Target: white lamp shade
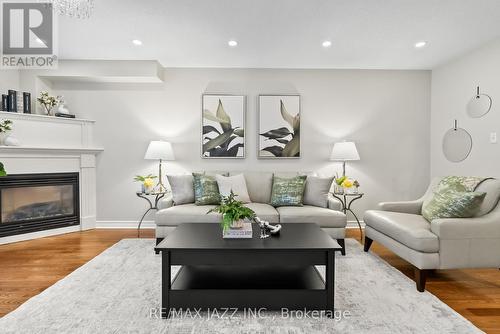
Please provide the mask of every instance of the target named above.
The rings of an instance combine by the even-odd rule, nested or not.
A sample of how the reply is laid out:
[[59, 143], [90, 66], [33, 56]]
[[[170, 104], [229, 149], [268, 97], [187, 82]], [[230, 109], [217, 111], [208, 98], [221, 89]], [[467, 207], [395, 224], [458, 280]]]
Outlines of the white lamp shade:
[[170, 143], [165, 141], [151, 141], [147, 149], [144, 159], [151, 160], [175, 160], [174, 153], [172, 147]]
[[337, 161], [348, 161], [361, 160], [357, 150], [356, 146], [354, 142], [349, 142], [345, 141], [343, 142], [339, 142], [335, 143], [331, 153], [330, 160]]

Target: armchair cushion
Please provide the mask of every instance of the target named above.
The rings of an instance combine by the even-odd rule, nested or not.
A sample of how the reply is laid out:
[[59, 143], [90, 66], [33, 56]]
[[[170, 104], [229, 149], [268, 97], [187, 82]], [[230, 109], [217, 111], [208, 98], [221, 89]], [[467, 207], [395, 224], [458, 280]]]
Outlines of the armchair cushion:
[[370, 210], [365, 213], [364, 220], [366, 225], [395, 240], [414, 250], [426, 253], [435, 253], [439, 251], [439, 241], [437, 236], [431, 232], [430, 225], [421, 215], [374, 210]]
[[430, 222], [435, 219], [444, 218], [467, 218], [472, 217], [479, 212], [482, 203], [485, 197], [486, 193], [462, 191], [458, 191], [450, 188], [442, 188], [434, 193], [433, 197], [429, 202], [424, 204], [422, 208], [422, 216]]

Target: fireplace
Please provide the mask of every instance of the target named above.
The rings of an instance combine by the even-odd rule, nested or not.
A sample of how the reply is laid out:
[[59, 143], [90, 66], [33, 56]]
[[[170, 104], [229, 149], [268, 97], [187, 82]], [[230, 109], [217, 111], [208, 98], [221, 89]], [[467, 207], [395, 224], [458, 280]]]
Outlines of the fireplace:
[[49, 174], [22, 174], [0, 177], [0, 237], [9, 236], [52, 229], [80, 225], [79, 202], [79, 173], [51, 173]]

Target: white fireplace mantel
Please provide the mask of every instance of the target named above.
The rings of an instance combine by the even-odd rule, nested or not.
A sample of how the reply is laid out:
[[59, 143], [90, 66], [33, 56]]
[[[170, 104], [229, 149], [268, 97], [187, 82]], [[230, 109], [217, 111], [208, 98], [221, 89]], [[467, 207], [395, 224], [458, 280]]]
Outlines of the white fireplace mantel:
[[103, 149], [94, 145], [93, 132], [94, 121], [81, 119], [69, 119], [47, 116], [0, 112], [0, 119], [11, 119], [13, 123], [13, 129], [11, 135], [20, 141], [21, 146], [0, 146], [0, 161], [4, 164], [8, 174], [56, 173], [61, 172], [79, 172], [80, 210], [80, 225], [0, 238], [0, 244], [77, 231], [95, 228], [96, 220], [96, 157]]

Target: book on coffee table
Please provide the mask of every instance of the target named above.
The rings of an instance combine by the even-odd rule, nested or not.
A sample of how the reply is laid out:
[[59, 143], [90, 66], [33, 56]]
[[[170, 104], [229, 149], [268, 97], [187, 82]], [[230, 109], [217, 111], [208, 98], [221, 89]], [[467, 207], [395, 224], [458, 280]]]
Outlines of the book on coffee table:
[[223, 238], [230, 239], [237, 239], [252, 238], [253, 233], [252, 232], [252, 224], [250, 223], [243, 223], [243, 227], [239, 229], [233, 229], [229, 228], [223, 231]]

